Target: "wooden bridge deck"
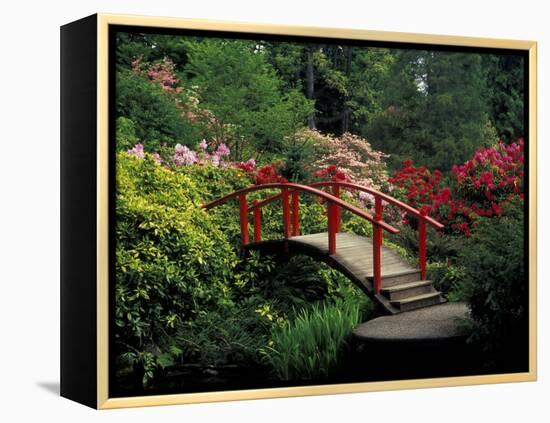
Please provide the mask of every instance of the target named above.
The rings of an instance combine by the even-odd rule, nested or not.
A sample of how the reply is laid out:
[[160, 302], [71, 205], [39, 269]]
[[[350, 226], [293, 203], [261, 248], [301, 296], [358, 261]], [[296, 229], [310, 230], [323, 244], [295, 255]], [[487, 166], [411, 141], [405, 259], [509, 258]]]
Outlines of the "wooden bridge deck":
[[285, 241], [284, 239], [253, 242], [247, 245], [246, 249], [260, 250], [269, 253], [284, 253], [292, 255], [302, 254], [310, 256], [323, 261], [340, 271], [366, 292], [369, 296], [377, 301], [388, 313], [393, 314], [440, 303], [446, 301], [433, 288], [430, 281], [421, 281], [421, 270], [410, 265], [407, 260], [388, 247], [383, 245], [381, 262], [382, 288], [380, 294], [375, 294], [373, 287], [373, 268], [372, 239], [350, 233], [338, 233], [336, 237], [337, 252], [333, 255], [329, 255], [327, 232], [293, 237]]
[[[338, 233], [336, 237], [337, 253], [331, 257], [344, 266], [351, 272], [364, 279], [365, 277], [369, 278], [373, 276], [373, 252], [372, 239], [354, 234], [350, 233]], [[418, 270], [409, 265], [405, 259], [393, 250], [383, 244], [382, 249], [381, 272], [383, 278], [388, 276], [416, 270]], [[312, 247], [316, 248], [321, 252], [328, 255], [328, 233], [318, 233], [314, 234], [292, 237], [290, 241], [294, 243], [302, 243]]]

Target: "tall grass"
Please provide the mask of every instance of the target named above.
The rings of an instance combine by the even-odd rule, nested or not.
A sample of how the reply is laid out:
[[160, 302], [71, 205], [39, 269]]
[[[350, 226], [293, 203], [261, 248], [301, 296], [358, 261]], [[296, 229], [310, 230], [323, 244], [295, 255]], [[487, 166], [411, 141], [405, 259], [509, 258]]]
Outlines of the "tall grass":
[[329, 376], [338, 366], [340, 358], [348, 345], [348, 341], [352, 330], [360, 323], [361, 315], [359, 302], [351, 302], [337, 301], [333, 304], [317, 305], [300, 312], [292, 322], [288, 322], [283, 326], [272, 330], [272, 344], [263, 350], [265, 360], [271, 366], [274, 376], [281, 380], [297, 380], [301, 379], [310, 380]]

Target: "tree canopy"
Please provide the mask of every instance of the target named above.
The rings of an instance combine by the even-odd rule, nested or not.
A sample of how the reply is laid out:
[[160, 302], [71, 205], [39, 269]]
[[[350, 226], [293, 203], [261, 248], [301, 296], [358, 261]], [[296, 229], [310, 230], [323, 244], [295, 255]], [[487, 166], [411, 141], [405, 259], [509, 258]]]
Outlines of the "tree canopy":
[[[349, 132], [367, 139], [377, 149], [390, 155], [389, 166], [394, 169], [404, 160], [414, 158], [418, 164], [449, 171], [453, 163], [464, 162], [478, 147], [489, 145], [499, 139], [510, 142], [524, 135], [524, 58], [518, 55], [493, 53], [403, 49], [331, 43], [311, 43], [130, 33], [120, 33], [117, 45], [117, 86], [119, 102], [117, 115], [133, 122], [136, 137], [148, 147], [165, 143], [195, 145], [204, 137], [228, 144], [235, 160], [250, 157], [273, 159], [296, 154], [295, 147], [291, 153], [285, 150], [294, 143], [287, 141], [305, 127], [336, 136]], [[159, 77], [158, 64], [165, 60], [164, 72], [174, 72], [168, 85], [150, 86], [148, 79]]]

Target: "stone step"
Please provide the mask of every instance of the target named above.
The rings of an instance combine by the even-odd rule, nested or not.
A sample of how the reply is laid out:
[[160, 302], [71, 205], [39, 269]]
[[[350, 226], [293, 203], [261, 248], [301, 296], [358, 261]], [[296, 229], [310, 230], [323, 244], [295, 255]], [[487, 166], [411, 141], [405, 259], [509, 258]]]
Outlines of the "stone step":
[[436, 291], [429, 293], [415, 296], [400, 300], [390, 301], [391, 305], [395, 307], [402, 312], [408, 311], [433, 305], [439, 304], [446, 301], [441, 297], [441, 294]]
[[414, 297], [425, 294], [436, 292], [432, 285], [432, 281], [428, 280], [422, 280], [424, 281], [411, 282], [384, 288], [381, 289], [381, 294], [387, 297], [390, 301], [408, 299], [406, 298]]
[[[417, 269], [409, 269], [411, 270], [406, 270], [384, 275], [382, 277], [382, 288], [390, 287], [407, 283], [421, 281], [421, 271]], [[367, 274], [367, 279], [373, 284], [373, 276]]]

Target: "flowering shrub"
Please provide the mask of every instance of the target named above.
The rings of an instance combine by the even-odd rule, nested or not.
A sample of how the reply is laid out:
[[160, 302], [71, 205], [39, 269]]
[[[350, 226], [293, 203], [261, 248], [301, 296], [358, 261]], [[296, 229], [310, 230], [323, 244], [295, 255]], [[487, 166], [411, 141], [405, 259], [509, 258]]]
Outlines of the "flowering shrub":
[[507, 202], [514, 197], [523, 198], [524, 156], [524, 139], [519, 139], [511, 144], [500, 142], [493, 146], [478, 149], [471, 160], [462, 165], [453, 167], [452, 171], [457, 183], [457, 190], [461, 197], [470, 199], [473, 212], [480, 216], [501, 215], [503, 202]]
[[469, 237], [477, 218], [484, 216], [488, 217], [499, 216], [503, 213], [503, 206], [515, 198], [523, 199], [524, 157], [524, 143], [522, 138], [508, 145], [500, 142], [493, 146], [479, 148], [474, 154], [472, 158], [462, 165], [454, 165], [448, 186], [444, 186], [442, 174], [437, 170], [432, 172], [425, 167], [414, 167], [411, 160], [403, 162], [403, 168], [397, 171], [389, 181], [400, 189], [401, 198], [409, 204], [446, 225], [448, 231], [462, 233]]
[[336, 167], [347, 176], [346, 177], [358, 184], [378, 189], [385, 187], [387, 183], [387, 167], [384, 160], [390, 156], [374, 149], [366, 139], [350, 133], [345, 133], [339, 137], [326, 136], [314, 131], [308, 130], [310, 134], [316, 141], [318, 146], [323, 152], [320, 159], [314, 162], [314, 166], [320, 168], [326, 168], [332, 165]]
[[270, 163], [272, 164], [265, 165], [257, 169], [254, 179], [256, 184], [277, 183], [285, 183], [289, 181], [280, 175], [281, 163]]
[[244, 171], [249, 174], [253, 173], [255, 169], [256, 165], [256, 161], [252, 158], [245, 162], [241, 162], [236, 165], [236, 167]]
[[335, 165], [329, 165], [325, 167], [314, 172], [314, 176], [322, 180], [329, 180], [335, 182], [351, 182], [351, 180], [344, 171], [340, 169]]
[[197, 154], [192, 150], [190, 150], [187, 146], [183, 146], [180, 144], [175, 145], [175, 150], [173, 160], [176, 166], [189, 165], [196, 163], [198, 160]]
[[[216, 144], [229, 143], [232, 137], [232, 125], [223, 123], [218, 120], [211, 111], [201, 106], [199, 96], [194, 87], [188, 86], [182, 86], [179, 79], [176, 75], [174, 63], [168, 58], [152, 63], [143, 62], [142, 57], [139, 57], [131, 63], [131, 74], [135, 77], [140, 77], [147, 81], [154, 86], [159, 86], [164, 94], [165, 100], [171, 101], [173, 106], [173, 111], [177, 113], [182, 121], [194, 128], [196, 135], [205, 138], [212, 138]], [[140, 119], [134, 123], [144, 125], [145, 123]]]
[[[277, 162], [257, 168], [255, 160], [251, 158], [245, 162], [238, 163], [227, 160], [230, 154], [230, 150], [228, 146], [223, 143], [219, 144], [213, 152], [209, 152], [209, 144], [204, 138], [198, 145], [198, 149], [194, 150], [185, 145], [177, 144], [172, 151], [170, 147], [162, 153], [167, 157], [164, 161], [160, 153], [154, 152], [150, 154], [152, 159], [159, 164], [163, 164], [167, 167], [179, 168], [194, 165], [202, 166], [207, 165], [218, 167], [230, 167], [239, 169], [245, 172], [251, 182], [258, 184], [281, 182], [288, 182], [285, 178], [281, 176], [280, 171], [282, 163]], [[146, 155], [143, 144], [140, 143], [127, 150], [127, 154], [136, 157], [143, 159]]]
[[143, 144], [139, 143], [132, 148], [127, 151], [128, 154], [139, 158], [144, 158], [145, 156], [144, 148]]
[[[169, 59], [165, 58], [163, 61], [152, 64], [145, 70], [148, 77], [153, 81], [159, 84], [163, 90], [173, 93], [181, 93], [183, 89], [178, 86], [179, 81], [175, 74], [175, 68], [173, 62]], [[142, 61], [143, 57], [141, 56], [131, 63], [132, 69], [136, 72], [141, 72], [143, 65]]]

